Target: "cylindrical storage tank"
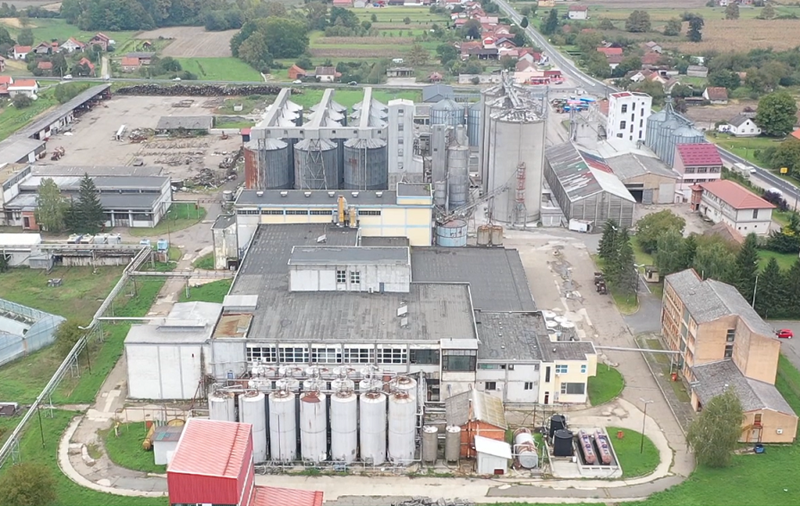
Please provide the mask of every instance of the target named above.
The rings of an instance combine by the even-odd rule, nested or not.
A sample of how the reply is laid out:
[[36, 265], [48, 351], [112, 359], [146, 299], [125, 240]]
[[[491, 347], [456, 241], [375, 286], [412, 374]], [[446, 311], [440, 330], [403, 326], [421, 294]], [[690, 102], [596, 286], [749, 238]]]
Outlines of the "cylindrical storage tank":
[[307, 391], [300, 395], [300, 419], [301, 455], [303, 460], [317, 463], [327, 460], [327, 428], [326, 395], [317, 391]]
[[297, 444], [295, 394], [289, 391], [280, 390], [272, 392], [269, 396], [269, 414], [270, 448], [271, 460], [275, 461], [290, 462], [296, 460]]
[[402, 465], [409, 465], [414, 461], [415, 448], [416, 424], [416, 401], [414, 397], [404, 392], [395, 392], [389, 396], [389, 436], [388, 457], [391, 462]]
[[526, 428], [522, 428], [514, 431], [514, 452], [517, 456], [517, 460], [522, 467], [528, 469], [532, 469], [538, 467], [538, 456], [534, 439], [530, 432], [530, 430]]
[[323, 389], [324, 382], [323, 382], [315, 378], [310, 379], [302, 381], [302, 389], [305, 393], [305, 391], [318, 391]]
[[574, 323], [570, 321], [565, 321], [567, 322], [562, 322], [561, 326], [561, 340], [566, 341], [572, 341], [576, 339], [576, 327]]
[[568, 457], [573, 455], [573, 435], [571, 431], [564, 429], [556, 431], [554, 435], [553, 450], [554, 456], [561, 457]]
[[277, 390], [286, 390], [297, 394], [300, 390], [300, 381], [295, 378], [282, 378], [275, 382]]
[[386, 434], [387, 420], [386, 395], [381, 392], [365, 392], [360, 395], [360, 455], [363, 462], [375, 465], [382, 465], [386, 460]]
[[208, 399], [209, 409], [209, 417], [211, 420], [236, 422], [235, 405], [235, 396], [231, 393], [219, 391], [215, 391], [210, 394]]
[[456, 219], [443, 224], [439, 224], [436, 228], [436, 243], [438, 246], [449, 247], [464, 247], [467, 243], [467, 221]]
[[448, 204], [451, 210], [457, 208], [466, 204], [469, 191], [469, 147], [458, 145], [448, 148]]
[[476, 102], [469, 107], [467, 111], [467, 131], [470, 146], [479, 146], [481, 138], [481, 117], [482, 105], [480, 102]]
[[488, 246], [490, 242], [491, 236], [491, 226], [487, 225], [480, 225], [477, 230], [477, 246]]
[[559, 430], [566, 429], [566, 419], [564, 415], [560, 415], [556, 414], [551, 417], [550, 421], [550, 425], [548, 433], [549, 433], [549, 438], [553, 438], [555, 432]]
[[284, 141], [279, 139], [258, 139], [250, 143], [255, 143], [258, 147], [258, 156], [257, 189], [288, 189], [292, 187], [292, 171], [290, 165], [289, 145]]
[[541, 310], [542, 314], [546, 321], [547, 320], [554, 320], [554, 318], [558, 315], [554, 312], [549, 310]]
[[267, 451], [266, 401], [265, 393], [255, 392], [247, 392], [239, 396], [239, 421], [243, 423], [248, 423], [252, 425], [253, 448], [253, 456], [254, 462], [258, 463], [265, 462], [268, 456]]
[[463, 106], [450, 99], [443, 99], [430, 107], [430, 124], [435, 125], [442, 124], [452, 126], [463, 125], [465, 122], [465, 110]]
[[388, 148], [386, 142], [380, 139], [348, 139], [344, 144], [343, 188], [357, 190], [386, 190], [388, 186]]
[[406, 393], [415, 399], [417, 406], [419, 406], [420, 402], [417, 402], [418, 394], [417, 381], [409, 376], [399, 376], [390, 381], [390, 392], [399, 392]]
[[381, 390], [383, 386], [383, 384], [381, 380], [377, 378], [367, 378], [359, 381], [359, 392], [362, 393], [370, 391]]
[[338, 151], [337, 144], [325, 139], [305, 139], [295, 143], [294, 154], [295, 159], [294, 172], [295, 189], [337, 189], [339, 182]]
[[355, 386], [354, 381], [346, 378], [339, 378], [331, 381], [331, 388], [334, 392], [345, 391], [354, 391]]
[[491, 226], [491, 244], [495, 246], [503, 246], [503, 237], [504, 227], [497, 225]]
[[446, 181], [436, 181], [434, 184], [434, 203], [436, 206], [443, 207], [446, 205], [447, 199], [446, 195], [447, 193], [447, 185]]
[[437, 427], [431, 426], [424, 426], [422, 430], [422, 462], [429, 464], [435, 464], [438, 452], [438, 431]]
[[357, 395], [350, 390], [341, 390], [333, 393], [330, 398], [331, 455], [332, 460], [350, 464], [356, 459], [357, 445], [357, 427], [358, 423], [357, 406]]
[[461, 451], [461, 426], [451, 425], [446, 427], [445, 452], [445, 458], [447, 462], [456, 462], [459, 460]]

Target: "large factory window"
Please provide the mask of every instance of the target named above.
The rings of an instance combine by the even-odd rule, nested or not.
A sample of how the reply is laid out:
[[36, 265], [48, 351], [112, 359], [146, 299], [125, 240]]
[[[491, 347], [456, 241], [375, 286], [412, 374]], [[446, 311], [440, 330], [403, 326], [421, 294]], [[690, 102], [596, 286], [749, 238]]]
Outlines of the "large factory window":
[[280, 209], [281, 210], [271, 209], [261, 209], [261, 214], [264, 215], [284, 215], [284, 210]]
[[286, 210], [286, 215], [307, 215], [309, 214], [309, 210]]
[[246, 349], [246, 360], [249, 362], [260, 362], [275, 363], [277, 358], [276, 350], [274, 346], [248, 346]]
[[281, 347], [279, 350], [279, 361], [282, 363], [308, 363], [309, 359], [308, 347]]
[[338, 284], [342, 284], [346, 283], [346, 270], [336, 270], [336, 281]]
[[585, 383], [562, 383], [560, 393], [562, 394], [581, 395], [585, 393]]
[[310, 214], [313, 215], [331, 215], [332, 213], [332, 211], [328, 210], [310, 210]]
[[360, 271], [351, 271], [350, 274], [350, 283], [353, 284], [360, 284]]
[[476, 350], [443, 350], [442, 367], [443, 371], [458, 372], [474, 372], [476, 367]]
[[410, 362], [413, 364], [439, 364], [440, 360], [440, 354], [439, 350], [433, 350], [411, 349], [410, 354]]
[[381, 211], [379, 210], [359, 210], [358, 214], [362, 216], [381, 216]]
[[374, 363], [375, 359], [375, 352], [374, 348], [345, 348], [343, 351], [343, 363]]
[[332, 364], [341, 363], [341, 351], [337, 348], [312, 348], [311, 362], [316, 363]]
[[385, 348], [377, 350], [377, 363], [382, 364], [406, 364], [408, 355], [406, 348]]

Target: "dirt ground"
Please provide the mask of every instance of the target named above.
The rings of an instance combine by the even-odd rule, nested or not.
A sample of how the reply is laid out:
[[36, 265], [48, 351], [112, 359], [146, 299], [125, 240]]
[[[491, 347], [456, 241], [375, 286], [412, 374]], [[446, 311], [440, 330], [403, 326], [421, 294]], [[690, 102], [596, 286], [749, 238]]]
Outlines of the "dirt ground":
[[182, 57], [231, 57], [230, 39], [238, 30], [231, 30], [215, 32], [208, 32], [202, 27], [169, 27], [143, 32], [137, 35], [136, 39], [149, 40], [161, 38], [168, 39], [175, 39], [161, 52], [161, 56]]
[[700, 43], [689, 42], [685, 40], [679, 43], [663, 42], [664, 48], [675, 48], [686, 54], [698, 55], [713, 50], [723, 52], [745, 52], [758, 48], [762, 49], [771, 48], [777, 51], [792, 49], [800, 45], [800, 32], [797, 28], [797, 20], [774, 20], [739, 19], [735, 20], [706, 20], [702, 33], [703, 37]]
[[754, 110], [757, 108], [757, 101], [745, 100], [738, 100], [725, 105], [714, 105], [694, 107], [688, 107], [685, 115], [696, 123], [696, 127], [712, 130], [716, 122], [730, 120], [749, 106]]
[[635, 222], [647, 215], [665, 210], [668, 210], [684, 219], [686, 222], [684, 233], [685, 237], [692, 233], [701, 234], [710, 228], [713, 224], [703, 221], [697, 213], [691, 211], [689, 204], [652, 205], [637, 205], [635, 209]]
[[177, 108], [172, 105], [187, 97], [157, 97], [137, 96], [133, 97], [116, 97], [104, 103], [105, 107], [96, 108], [80, 117], [73, 125], [71, 135], [57, 134], [47, 145], [65, 147], [66, 155], [58, 161], [50, 161], [48, 156], [45, 163], [71, 166], [94, 165], [122, 166], [132, 164], [135, 159], [141, 158], [145, 165], [163, 166], [165, 174], [177, 179], [185, 179], [196, 175], [199, 169], [205, 167], [216, 169], [226, 154], [237, 151], [242, 139], [236, 135], [224, 140], [215, 134], [191, 139], [174, 139], [155, 137], [139, 144], [126, 139], [119, 142], [113, 138], [120, 126], [125, 125], [127, 134], [136, 129], [153, 129], [161, 116], [198, 116], [211, 115], [213, 108], [221, 104], [221, 98], [195, 98], [191, 108]]

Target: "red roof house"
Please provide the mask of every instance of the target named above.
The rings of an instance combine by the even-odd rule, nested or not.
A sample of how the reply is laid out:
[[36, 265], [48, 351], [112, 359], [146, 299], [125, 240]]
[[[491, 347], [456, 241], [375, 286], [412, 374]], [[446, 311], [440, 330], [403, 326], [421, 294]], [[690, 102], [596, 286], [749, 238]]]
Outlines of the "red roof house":
[[52, 62], [46, 61], [42, 61], [38, 62], [37, 67], [39, 70], [48, 71], [52, 70], [53, 67]]
[[128, 72], [135, 71], [141, 67], [141, 62], [139, 58], [135, 57], [129, 57], [125, 56], [121, 58], [120, 65], [123, 71]]
[[288, 76], [290, 80], [295, 80], [306, 75], [306, 71], [295, 64], [293, 64], [288, 70]]
[[711, 143], [700, 143], [698, 144], [678, 144], [676, 147], [676, 160], [680, 159], [684, 167], [696, 167], [700, 166], [709, 167], [722, 167], [722, 161], [716, 145]]
[[720, 179], [712, 182], [700, 184], [704, 191], [712, 194], [725, 203], [737, 210], [744, 209], [774, 209], [776, 206], [755, 194], [733, 181]]
[[89, 68], [90, 74], [89, 72], [90, 77], [95, 75], [95, 66], [90, 60], [85, 57], [84, 57], [79, 60], [78, 65], [85, 65]]
[[13, 82], [13, 77], [11, 76], [0, 76], [0, 85], [5, 85], [12, 84]]
[[598, 46], [597, 51], [602, 53], [606, 55], [606, 56], [613, 55], [622, 55], [623, 53], [623, 49], [618, 47], [599, 47]]
[[641, 60], [643, 66], [652, 66], [657, 65], [661, 60], [662, 56], [660, 53], [653, 52], [647, 53], [642, 56]]
[[167, 481], [170, 504], [220, 504], [242, 506], [322, 506], [323, 492], [254, 486], [253, 440], [251, 424], [191, 418], [187, 422], [167, 470]]

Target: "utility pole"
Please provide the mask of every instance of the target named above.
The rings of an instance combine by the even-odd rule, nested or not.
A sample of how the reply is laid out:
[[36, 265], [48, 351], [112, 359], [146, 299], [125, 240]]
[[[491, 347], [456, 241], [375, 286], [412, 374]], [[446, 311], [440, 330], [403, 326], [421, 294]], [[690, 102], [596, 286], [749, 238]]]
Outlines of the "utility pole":
[[655, 401], [650, 400], [646, 400], [640, 397], [640, 401], [644, 403], [643, 420], [641, 435], [640, 444], [640, 454], [643, 454], [644, 436], [645, 428], [647, 413], [647, 408], [648, 404]]

